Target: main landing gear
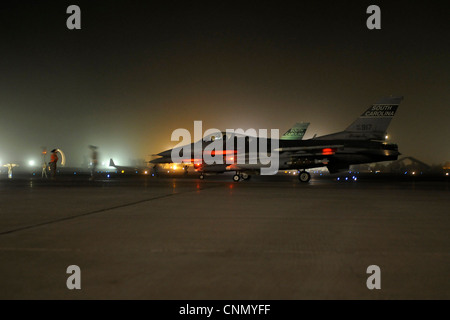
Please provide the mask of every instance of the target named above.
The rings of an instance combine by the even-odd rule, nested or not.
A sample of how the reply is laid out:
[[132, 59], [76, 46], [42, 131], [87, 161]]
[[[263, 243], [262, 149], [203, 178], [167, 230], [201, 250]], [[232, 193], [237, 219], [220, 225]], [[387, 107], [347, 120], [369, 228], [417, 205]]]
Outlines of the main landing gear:
[[[236, 172], [236, 173], [233, 177], [233, 181], [238, 182], [242, 179], [243, 181], [248, 180], [252, 177], [250, 175], [246, 173], [242, 173]], [[204, 180], [205, 179], [205, 175], [202, 173], [200, 173], [199, 178], [200, 180]]]
[[233, 177], [233, 181], [235, 182], [239, 182], [241, 179], [245, 181], [245, 180], [249, 180], [251, 177], [250, 175], [246, 173], [242, 173], [236, 172], [236, 173]]
[[305, 171], [301, 171], [298, 176], [300, 182], [306, 183], [310, 181], [311, 177], [309, 173]]

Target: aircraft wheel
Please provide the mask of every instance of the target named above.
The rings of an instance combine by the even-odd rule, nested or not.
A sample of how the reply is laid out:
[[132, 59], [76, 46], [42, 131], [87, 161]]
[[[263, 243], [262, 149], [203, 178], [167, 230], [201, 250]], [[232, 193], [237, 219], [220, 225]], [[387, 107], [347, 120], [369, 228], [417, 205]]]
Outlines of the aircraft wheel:
[[204, 178], [205, 178], [203, 174], [200, 174], [199, 178], [200, 180], [204, 180]]
[[246, 173], [241, 173], [240, 177], [244, 180], [249, 180], [251, 176]]
[[235, 182], [239, 182], [241, 178], [238, 174], [235, 174], [233, 177], [233, 181]]
[[309, 182], [311, 177], [309, 173], [305, 171], [304, 171], [300, 172], [300, 173], [298, 177], [300, 181], [301, 182], [305, 183]]

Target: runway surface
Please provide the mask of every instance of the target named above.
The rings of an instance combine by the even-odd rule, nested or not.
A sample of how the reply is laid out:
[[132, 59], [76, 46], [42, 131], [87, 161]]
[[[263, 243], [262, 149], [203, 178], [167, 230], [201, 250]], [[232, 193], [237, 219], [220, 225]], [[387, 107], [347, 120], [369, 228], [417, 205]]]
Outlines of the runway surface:
[[[171, 178], [133, 177], [109, 179], [91, 182], [85, 177], [61, 177], [54, 181], [26, 178], [0, 181], [0, 299], [289, 299], [450, 299], [450, 197], [448, 181], [357, 181], [341, 183], [333, 180], [314, 180], [309, 184], [302, 184], [292, 177], [259, 177], [237, 183], [232, 182], [230, 176], [209, 177], [203, 181], [192, 178]], [[381, 290], [369, 290], [366, 285], [367, 269], [372, 264], [381, 268]], [[81, 268], [81, 290], [68, 290], [66, 268], [75, 264]]]

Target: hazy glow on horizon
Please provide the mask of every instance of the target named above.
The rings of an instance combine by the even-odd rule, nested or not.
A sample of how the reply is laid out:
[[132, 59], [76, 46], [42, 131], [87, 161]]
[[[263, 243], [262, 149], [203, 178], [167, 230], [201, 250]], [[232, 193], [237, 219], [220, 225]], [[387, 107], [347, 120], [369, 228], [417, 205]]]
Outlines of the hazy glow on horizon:
[[[111, 157], [119, 165], [129, 165], [152, 159], [152, 155], [173, 147], [178, 143], [170, 141], [172, 131], [178, 128], [193, 130], [194, 120], [202, 120], [204, 129], [279, 129], [281, 135], [296, 122], [311, 122], [304, 139], [340, 131], [346, 127], [380, 97], [392, 94], [405, 96], [388, 130], [389, 142], [398, 143], [401, 154], [415, 157], [430, 164], [450, 161], [450, 149], [446, 138], [450, 135], [449, 119], [450, 83], [449, 41], [442, 41], [442, 24], [448, 20], [441, 4], [434, 4], [433, 9], [410, 3], [407, 8], [398, 4], [382, 4], [383, 30], [370, 32], [365, 26], [365, 3], [351, 5], [302, 4], [302, 11], [288, 5], [257, 8], [218, 3], [203, 5], [192, 3], [174, 7], [167, 4], [110, 2], [80, 4], [82, 15], [82, 30], [68, 32], [65, 26], [66, 3], [14, 4], [0, 12], [2, 48], [0, 88], [0, 157], [3, 162], [27, 163], [30, 158], [40, 164], [42, 147], [63, 149], [67, 158], [67, 166], [87, 165], [90, 161], [90, 145], [98, 146], [99, 159], [108, 163]], [[415, 21], [418, 13], [421, 18], [420, 26]]]

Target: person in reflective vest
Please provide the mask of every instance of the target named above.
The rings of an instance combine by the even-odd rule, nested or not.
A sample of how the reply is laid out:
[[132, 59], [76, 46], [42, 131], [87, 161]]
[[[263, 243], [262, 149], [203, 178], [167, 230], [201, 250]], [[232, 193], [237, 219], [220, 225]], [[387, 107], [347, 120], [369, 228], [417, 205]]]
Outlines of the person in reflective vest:
[[56, 174], [57, 162], [59, 159], [57, 153], [57, 149], [53, 149], [51, 154], [51, 158], [49, 163], [50, 169], [50, 174], [52, 179], [55, 179]]

